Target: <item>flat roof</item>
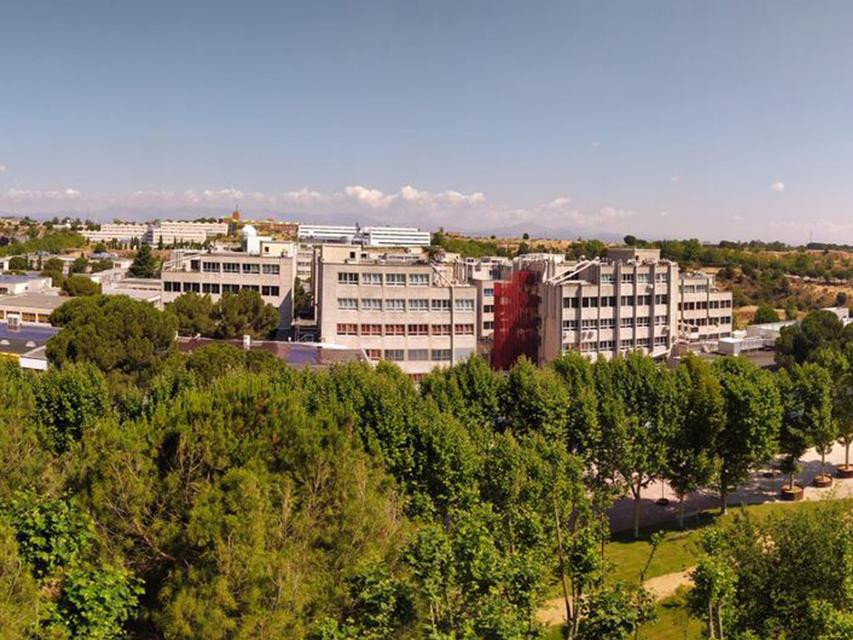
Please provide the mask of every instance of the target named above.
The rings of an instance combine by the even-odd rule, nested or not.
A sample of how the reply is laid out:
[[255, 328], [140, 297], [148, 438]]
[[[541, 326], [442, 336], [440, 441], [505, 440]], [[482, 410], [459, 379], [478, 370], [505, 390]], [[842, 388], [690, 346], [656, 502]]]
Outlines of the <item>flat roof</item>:
[[59, 307], [72, 298], [56, 294], [33, 292], [24, 293], [4, 296], [0, 296], [0, 306], [5, 307], [13, 306], [42, 309], [51, 311]]
[[50, 276], [32, 275], [28, 274], [24, 275], [16, 274], [0, 274], [0, 283], [15, 284], [29, 282], [35, 280], [45, 279]]
[[21, 355], [44, 347], [48, 340], [59, 332], [60, 328], [49, 326], [40, 326], [22, 325], [16, 330], [10, 329], [7, 322], [0, 322], [0, 353]]

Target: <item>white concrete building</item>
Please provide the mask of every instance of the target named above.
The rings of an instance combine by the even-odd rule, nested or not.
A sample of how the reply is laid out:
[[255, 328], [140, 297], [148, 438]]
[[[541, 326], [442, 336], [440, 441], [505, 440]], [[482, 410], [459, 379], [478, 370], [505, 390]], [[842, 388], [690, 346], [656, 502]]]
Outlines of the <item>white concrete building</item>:
[[148, 225], [143, 238], [143, 242], [153, 245], [160, 245], [171, 246], [182, 243], [190, 243], [201, 244], [220, 235], [227, 235], [229, 226], [226, 222], [175, 221], [174, 221], [158, 221]]
[[19, 294], [27, 292], [38, 292], [50, 290], [52, 287], [52, 279], [48, 276], [42, 276], [38, 274], [17, 275], [5, 274], [0, 274], [0, 295], [10, 295]]
[[464, 360], [477, 350], [477, 290], [469, 284], [454, 277], [452, 265], [432, 264], [422, 256], [391, 254], [381, 257], [367, 253], [357, 246], [322, 245], [318, 250], [315, 291], [318, 323], [322, 340], [352, 347], [363, 348], [371, 360], [383, 359], [395, 362], [406, 373], [418, 378], [438, 366], [447, 366]]
[[373, 226], [363, 227], [356, 225], [300, 225], [297, 234], [299, 242], [353, 244], [358, 244], [369, 247], [429, 247], [431, 242], [431, 234], [427, 231], [422, 231], [414, 227]]
[[173, 259], [164, 264], [161, 274], [163, 293], [162, 299], [164, 303], [171, 302], [183, 293], [191, 292], [210, 295], [216, 301], [225, 293], [236, 293], [243, 289], [250, 289], [258, 292], [264, 301], [280, 309], [280, 328], [286, 330], [290, 328], [293, 316], [293, 288], [296, 264], [295, 251], [289, 255], [266, 256], [233, 251], [189, 252], [174, 252]]
[[95, 244], [99, 242], [118, 242], [124, 244], [129, 244], [133, 239], [141, 240], [148, 228], [148, 225], [139, 223], [106, 223], [100, 225], [100, 230], [84, 230], [80, 232], [91, 244]]
[[679, 336], [689, 343], [715, 343], [722, 338], [729, 338], [732, 333], [732, 292], [716, 289], [714, 275], [702, 272], [680, 273], [679, 280]]

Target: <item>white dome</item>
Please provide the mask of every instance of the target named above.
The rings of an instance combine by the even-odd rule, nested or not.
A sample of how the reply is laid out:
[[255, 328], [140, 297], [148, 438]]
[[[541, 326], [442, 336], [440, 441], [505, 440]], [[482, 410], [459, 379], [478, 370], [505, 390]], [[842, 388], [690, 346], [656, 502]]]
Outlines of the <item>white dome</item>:
[[257, 231], [250, 223], [241, 228], [241, 235], [244, 237], [257, 236]]

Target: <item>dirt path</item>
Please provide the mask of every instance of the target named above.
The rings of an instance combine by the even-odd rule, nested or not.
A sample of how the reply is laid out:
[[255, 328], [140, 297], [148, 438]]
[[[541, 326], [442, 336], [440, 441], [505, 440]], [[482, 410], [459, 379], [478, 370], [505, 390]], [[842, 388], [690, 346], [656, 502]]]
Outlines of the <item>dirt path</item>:
[[[684, 571], [676, 572], [655, 577], [648, 580], [644, 583], [645, 588], [651, 593], [655, 600], [662, 600], [675, 594], [678, 588], [683, 585], [689, 585], [691, 580], [689, 575], [693, 568]], [[536, 617], [539, 622], [547, 626], [563, 625], [566, 621], [564, 598], [556, 598], [545, 602], [537, 612]]]

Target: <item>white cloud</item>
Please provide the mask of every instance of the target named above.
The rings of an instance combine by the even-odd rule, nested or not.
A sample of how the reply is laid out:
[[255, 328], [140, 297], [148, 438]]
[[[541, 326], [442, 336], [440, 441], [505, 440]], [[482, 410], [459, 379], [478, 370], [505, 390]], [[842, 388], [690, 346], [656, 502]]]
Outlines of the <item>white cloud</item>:
[[10, 188], [6, 193], [6, 197], [10, 200], [18, 202], [25, 201], [32, 201], [51, 200], [56, 201], [75, 200], [80, 198], [81, 194], [79, 190], [71, 188], [49, 190], [27, 189]]
[[678, 175], [674, 175], [671, 177], [671, 181], [674, 182], [680, 182], [683, 180], [682, 176]]
[[669, 211], [665, 210], [661, 210], [658, 215], [661, 217], [668, 217], [669, 215]]
[[776, 192], [781, 192], [785, 190], [785, 186], [783, 182], [779, 181], [777, 181], [773, 183], [772, 182], [771, 189]]
[[221, 189], [205, 189], [202, 193], [202, 198], [206, 201], [210, 202], [233, 201], [244, 197], [245, 193], [241, 190], [231, 187], [227, 188]]
[[386, 194], [382, 191], [378, 189], [365, 187], [360, 185], [350, 185], [345, 187], [344, 192], [348, 198], [374, 209], [383, 209], [388, 207], [397, 197], [392, 194]]
[[8, 166], [4, 164], [0, 164], [0, 173], [4, 173], [8, 170]]

